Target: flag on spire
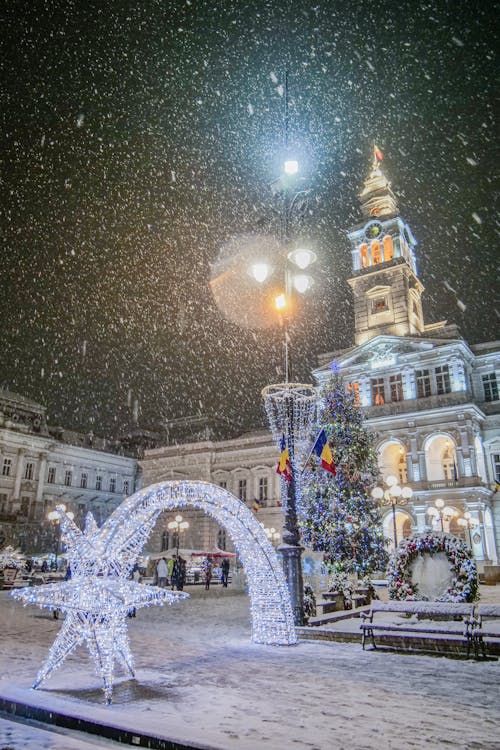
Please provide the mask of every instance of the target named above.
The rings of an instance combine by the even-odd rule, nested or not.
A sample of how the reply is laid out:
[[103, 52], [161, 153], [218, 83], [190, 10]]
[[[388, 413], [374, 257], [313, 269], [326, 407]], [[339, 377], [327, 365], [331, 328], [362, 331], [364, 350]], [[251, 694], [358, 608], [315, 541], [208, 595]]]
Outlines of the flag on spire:
[[324, 428], [322, 428], [319, 433], [316, 439], [311, 452], [318, 456], [321, 460], [322, 468], [336, 476], [336, 468], [334, 462], [333, 456]]
[[374, 144], [374, 154], [375, 160], [379, 162], [383, 161], [383, 155], [381, 151], [378, 147], [378, 146]]
[[285, 435], [283, 434], [281, 439], [280, 446], [280, 451], [281, 451], [278, 463], [277, 470], [276, 468], [277, 473], [283, 476], [287, 482], [290, 482], [292, 478], [292, 468], [288, 448], [286, 444]]

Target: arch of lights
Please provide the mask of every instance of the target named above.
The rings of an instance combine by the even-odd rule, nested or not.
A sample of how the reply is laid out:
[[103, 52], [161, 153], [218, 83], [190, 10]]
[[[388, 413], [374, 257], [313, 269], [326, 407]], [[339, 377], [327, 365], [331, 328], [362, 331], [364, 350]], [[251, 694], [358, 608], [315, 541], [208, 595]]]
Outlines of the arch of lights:
[[99, 529], [92, 515], [88, 513], [85, 529], [81, 531], [60, 505], [57, 509], [61, 525], [62, 538], [69, 548], [67, 554], [73, 577], [68, 581], [13, 591], [12, 595], [25, 603], [62, 611], [67, 615], [33, 686], [37, 687], [57, 669], [76, 646], [85, 642], [95, 663], [97, 672], [102, 679], [106, 702], [111, 703], [115, 662], [120, 663], [128, 674], [134, 678], [133, 660], [127, 630], [127, 615], [131, 609], [157, 604], [172, 604], [189, 595], [139, 584], [129, 578], [146, 541], [163, 511], [192, 506], [212, 516], [230, 535], [247, 575], [252, 625], [253, 642], [272, 645], [291, 645], [297, 642], [289, 594], [282, 569], [274, 549], [256, 518], [243, 503], [226, 490], [206, 482], [166, 481], [149, 487], [126, 499]]

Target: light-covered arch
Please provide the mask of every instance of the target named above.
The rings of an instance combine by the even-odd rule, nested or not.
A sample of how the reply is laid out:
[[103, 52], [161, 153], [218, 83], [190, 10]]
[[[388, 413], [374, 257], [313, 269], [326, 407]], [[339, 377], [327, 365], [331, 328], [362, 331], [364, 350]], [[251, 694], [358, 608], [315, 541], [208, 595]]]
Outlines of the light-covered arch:
[[229, 491], [207, 482], [197, 481], [168, 481], [152, 485], [127, 498], [106, 521], [101, 530], [104, 548], [117, 547], [121, 549], [139, 553], [155, 525], [159, 515], [164, 511], [190, 506], [203, 511], [216, 520], [230, 535], [247, 575], [252, 625], [252, 640], [257, 643], [281, 645], [290, 645], [297, 642], [289, 593], [282, 568], [275, 551], [262, 528], [251, 511]]

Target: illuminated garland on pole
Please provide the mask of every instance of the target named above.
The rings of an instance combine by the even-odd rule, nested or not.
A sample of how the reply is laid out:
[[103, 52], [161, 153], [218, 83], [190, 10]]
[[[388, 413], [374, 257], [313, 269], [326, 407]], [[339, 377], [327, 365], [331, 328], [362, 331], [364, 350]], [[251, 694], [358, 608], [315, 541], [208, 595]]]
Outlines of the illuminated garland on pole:
[[102, 678], [107, 703], [111, 702], [115, 662], [120, 663], [130, 675], [134, 675], [133, 662], [127, 632], [127, 614], [132, 609], [157, 604], [173, 603], [189, 595], [138, 584], [129, 579], [141, 550], [163, 511], [192, 506], [209, 514], [230, 534], [247, 574], [249, 590], [253, 640], [258, 643], [278, 645], [291, 645], [297, 642], [289, 594], [282, 569], [274, 549], [254, 515], [243, 503], [226, 490], [206, 482], [172, 481], [153, 485], [126, 499], [99, 529], [92, 515], [88, 514], [84, 532], [80, 531], [62, 508], [58, 508], [63, 539], [68, 548], [68, 560], [72, 575], [70, 581], [17, 590], [11, 595], [27, 604], [35, 604], [43, 608], [58, 609], [66, 613], [66, 618], [33, 687], [38, 687], [65, 659], [79, 644], [85, 642], [95, 662], [98, 675]]

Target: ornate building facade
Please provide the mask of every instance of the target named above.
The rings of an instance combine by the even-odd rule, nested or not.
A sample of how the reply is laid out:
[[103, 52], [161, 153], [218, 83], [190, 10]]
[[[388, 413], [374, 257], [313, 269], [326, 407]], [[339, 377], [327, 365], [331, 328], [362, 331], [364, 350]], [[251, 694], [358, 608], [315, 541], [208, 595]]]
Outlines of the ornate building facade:
[[140, 486], [140, 472], [135, 458], [121, 455], [119, 444], [110, 444], [92, 434], [84, 435], [59, 428], [48, 427], [45, 407], [17, 394], [0, 389], [0, 546], [11, 544], [29, 554], [51, 551], [57, 534], [47, 520], [47, 513], [60, 503], [64, 503], [75, 515], [76, 522], [82, 526], [87, 512], [91, 510], [99, 524], [115, 509], [126, 496], [133, 493]]
[[[375, 438], [382, 480], [392, 474], [414, 491], [408, 504], [384, 509], [384, 532], [392, 544], [395, 518], [397, 538], [434, 527], [466, 537], [480, 565], [497, 564], [500, 552], [500, 493], [495, 490], [500, 481], [500, 406], [498, 383], [500, 376], [499, 342], [470, 345], [459, 335], [456, 326], [443, 322], [425, 325], [421, 298], [425, 289], [418, 275], [415, 256], [416, 240], [399, 211], [396, 200], [375, 153], [372, 168], [360, 194], [361, 220], [347, 234], [351, 247], [353, 273], [349, 281], [354, 299], [354, 345], [346, 350], [320, 355], [318, 368], [312, 373], [319, 388], [326, 380], [335, 361], [348, 387], [353, 389]], [[265, 527], [281, 530], [279, 477], [275, 473], [277, 453], [268, 433], [250, 433], [235, 440], [195, 442], [146, 451], [142, 464], [145, 484], [167, 479], [204, 479], [224, 486], [257, 511]], [[190, 533], [185, 546], [210, 547], [227, 544], [211, 521], [191, 514]], [[454, 512], [440, 517], [428, 512], [437, 501]], [[467, 528], [456, 523], [464, 513], [470, 514]], [[164, 529], [160, 547], [170, 544]]]

